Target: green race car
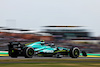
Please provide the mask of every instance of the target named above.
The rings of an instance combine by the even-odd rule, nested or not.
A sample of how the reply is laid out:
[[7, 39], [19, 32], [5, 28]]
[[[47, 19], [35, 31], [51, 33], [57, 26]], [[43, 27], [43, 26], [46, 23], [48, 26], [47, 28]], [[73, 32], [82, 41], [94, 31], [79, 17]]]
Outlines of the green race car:
[[56, 47], [53, 43], [49, 44], [47, 44], [43, 41], [39, 41], [39, 42], [30, 43], [26, 44], [21, 44], [18, 42], [10, 42], [9, 46], [8, 44], [9, 52], [9, 56], [11, 56], [13, 58], [20, 56], [24, 56], [26, 58], [32, 58], [34, 56], [50, 56], [60, 58], [64, 56], [69, 56], [73, 58], [75, 58], [79, 57], [80, 53], [82, 52], [83, 56], [87, 56], [86, 52], [85, 51], [79, 51], [81, 50], [77, 47], [73, 47], [69, 49], [67, 48], [60, 47]]

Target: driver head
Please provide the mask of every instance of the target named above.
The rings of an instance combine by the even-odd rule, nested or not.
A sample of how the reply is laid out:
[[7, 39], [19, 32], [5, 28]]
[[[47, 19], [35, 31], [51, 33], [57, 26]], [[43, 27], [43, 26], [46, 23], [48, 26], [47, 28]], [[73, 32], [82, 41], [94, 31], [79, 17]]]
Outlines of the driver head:
[[44, 45], [45, 44], [44, 40], [41, 40], [41, 45]]

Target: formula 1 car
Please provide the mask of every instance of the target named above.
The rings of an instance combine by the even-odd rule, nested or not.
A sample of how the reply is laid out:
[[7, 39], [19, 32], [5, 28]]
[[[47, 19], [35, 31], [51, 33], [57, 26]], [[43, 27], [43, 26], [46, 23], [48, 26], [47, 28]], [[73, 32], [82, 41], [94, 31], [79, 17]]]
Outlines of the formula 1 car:
[[[80, 54], [81, 51], [80, 50], [78, 47], [74, 47], [70, 48], [71, 49], [61, 47], [57, 47], [53, 44], [46, 45], [45, 42], [41, 41], [32, 43], [25, 44], [21, 44], [18, 42], [10, 42], [10, 43], [8, 46], [9, 57], [10, 56], [13, 58], [17, 58], [19, 56], [24, 56], [26, 58], [32, 58], [34, 56], [52, 56], [58, 58], [60, 58], [66, 55], [67, 56], [69, 56], [73, 58], [78, 58]], [[86, 52], [84, 51], [82, 51], [83, 56], [87, 56]]]

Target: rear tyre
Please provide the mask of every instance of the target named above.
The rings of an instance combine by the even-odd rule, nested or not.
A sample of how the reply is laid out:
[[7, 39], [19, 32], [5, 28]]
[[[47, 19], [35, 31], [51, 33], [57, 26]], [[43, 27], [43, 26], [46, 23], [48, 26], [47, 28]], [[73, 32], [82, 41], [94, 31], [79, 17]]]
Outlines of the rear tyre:
[[26, 59], [27, 58], [32, 58], [34, 54], [34, 49], [30, 47], [25, 47], [23, 52]]
[[18, 51], [14, 50], [11, 50], [9, 54], [11, 57], [12, 58], [17, 58], [18, 56]]
[[13, 58], [17, 58], [19, 54], [18, 46], [20, 46], [20, 43], [18, 42], [9, 42], [8, 47], [8, 52], [9, 56], [11, 56]]
[[80, 51], [78, 47], [72, 47], [70, 50], [70, 57], [73, 58], [78, 58], [80, 54]]
[[17, 58], [19, 56], [11, 56], [11, 58]]

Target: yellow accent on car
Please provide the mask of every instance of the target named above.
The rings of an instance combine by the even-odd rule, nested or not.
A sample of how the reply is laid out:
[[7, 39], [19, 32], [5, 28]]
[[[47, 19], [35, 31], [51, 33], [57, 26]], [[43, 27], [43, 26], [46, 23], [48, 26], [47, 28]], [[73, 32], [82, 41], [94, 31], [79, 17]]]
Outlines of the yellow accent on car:
[[26, 45], [24, 46], [29, 45], [33, 43], [35, 42], [32, 42], [30, 43], [24, 44]]

